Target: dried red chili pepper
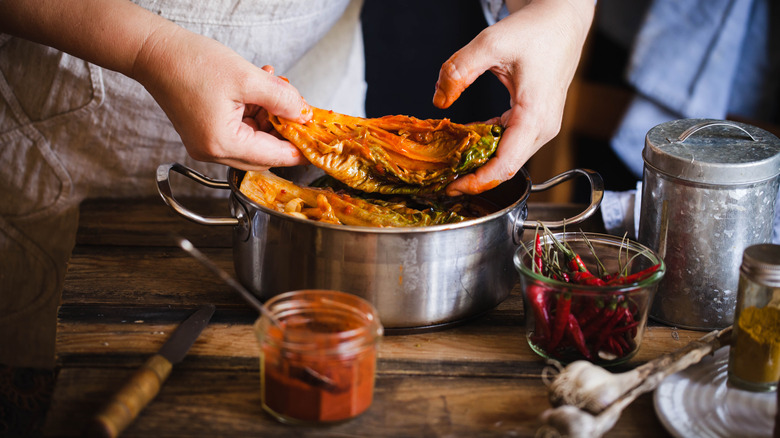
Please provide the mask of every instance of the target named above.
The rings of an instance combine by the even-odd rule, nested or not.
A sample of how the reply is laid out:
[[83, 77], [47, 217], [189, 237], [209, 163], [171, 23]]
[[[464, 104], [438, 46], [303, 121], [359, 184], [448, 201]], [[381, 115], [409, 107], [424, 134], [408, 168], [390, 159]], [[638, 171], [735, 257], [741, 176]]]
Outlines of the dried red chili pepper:
[[[567, 262], [567, 266], [570, 271], [577, 272], [589, 272], [581, 257], [577, 254], [570, 248], [566, 246], [560, 242], [550, 233], [551, 240], [553, 244], [566, 258]], [[549, 231], [545, 226], [545, 231], [549, 233]]]
[[536, 284], [530, 284], [526, 289], [526, 295], [534, 312], [535, 321], [536, 335], [540, 336], [544, 339], [550, 339], [550, 315], [549, 317], [547, 290], [543, 287]]
[[613, 335], [612, 337], [621, 347], [623, 351], [628, 351], [630, 347], [624, 336], [616, 335], [613, 331]]
[[592, 320], [598, 316], [604, 307], [603, 301], [599, 300], [594, 300], [586, 305], [582, 311], [578, 312], [576, 316], [579, 324], [581, 328], [592, 322]]
[[537, 232], [535, 237], [534, 260], [535, 265], [541, 275], [543, 272], [543, 266], [542, 255], [543, 249], [541, 241], [541, 235]]
[[621, 346], [617, 343], [613, 337], [609, 337], [608, 340], [607, 345], [610, 351], [612, 351], [616, 356], [621, 357], [623, 354], [623, 350]]
[[[634, 321], [632, 322], [627, 324], [620, 327], [614, 328], [612, 331], [613, 334], [620, 333], [624, 333], [628, 331], [634, 331], [638, 325], [638, 321]], [[632, 337], [636, 335], [634, 334], [633, 333]]]
[[626, 317], [626, 325], [632, 325], [631, 333], [630, 334], [633, 339], [637, 334], [637, 330], [638, 322], [635, 318], [634, 313], [629, 307], [627, 307], [625, 313], [626, 311], [625, 319]]
[[567, 326], [567, 330], [571, 337], [576, 348], [582, 355], [588, 359], [592, 357], [590, 352], [586, 345], [584, 336], [581, 330], [577, 320], [575, 316], [571, 312], [568, 316]]
[[573, 279], [575, 283], [580, 284], [592, 286], [604, 286], [607, 284], [601, 279], [597, 277], [591, 273], [586, 271], [578, 271], [573, 273]]
[[568, 292], [562, 292], [559, 297], [556, 303], [555, 316], [550, 342], [547, 347], [547, 351], [552, 351], [557, 347], [563, 336], [568, 321], [571, 307], [571, 294]]
[[592, 319], [590, 323], [583, 327], [583, 332], [586, 338], [589, 339], [593, 336], [599, 333], [599, 332], [610, 320], [614, 314], [616, 310], [617, 306], [617, 302], [613, 302], [608, 305], [604, 306], [598, 317]]
[[639, 282], [644, 279], [648, 277], [657, 271], [660, 267], [660, 263], [643, 270], [639, 272], [629, 275], [625, 276], [617, 276], [606, 283], [609, 285], [624, 285]]
[[599, 350], [604, 344], [611, 336], [613, 328], [626, 316], [624, 311], [627, 307], [620, 306], [615, 310], [614, 314], [610, 317], [608, 322], [604, 326], [601, 330], [597, 340], [594, 346], [594, 350], [598, 352]]
[[568, 266], [571, 271], [578, 272], [589, 272], [589, 271], [579, 254], [577, 254], [571, 251], [568, 251], [567, 256], [569, 259]]

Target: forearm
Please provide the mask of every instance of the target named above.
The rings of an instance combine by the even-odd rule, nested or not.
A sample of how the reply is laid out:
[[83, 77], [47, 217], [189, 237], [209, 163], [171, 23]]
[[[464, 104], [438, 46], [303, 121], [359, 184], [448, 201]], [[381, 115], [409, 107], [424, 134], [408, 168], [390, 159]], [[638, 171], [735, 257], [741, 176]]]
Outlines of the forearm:
[[266, 122], [265, 112], [305, 123], [311, 116], [311, 110], [296, 88], [272, 73], [272, 68], [260, 69], [226, 46], [213, 39], [187, 30], [126, 0], [0, 0], [0, 31], [53, 47], [105, 68], [119, 72], [142, 84], [165, 113], [180, 136], [190, 156], [197, 160], [214, 162], [249, 170], [304, 164], [306, 160], [293, 145], [259, 129], [261, 123]]
[[136, 58], [151, 35], [163, 29], [177, 26], [161, 17], [142, 8], [127, 0], [2, 0], [0, 4], [0, 31], [53, 47], [100, 66], [134, 77], [133, 68]]

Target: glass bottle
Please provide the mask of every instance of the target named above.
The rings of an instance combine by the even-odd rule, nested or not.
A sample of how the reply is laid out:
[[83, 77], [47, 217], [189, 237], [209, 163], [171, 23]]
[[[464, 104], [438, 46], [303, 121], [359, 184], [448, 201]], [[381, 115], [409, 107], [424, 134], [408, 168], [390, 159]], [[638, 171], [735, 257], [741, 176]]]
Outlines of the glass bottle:
[[368, 302], [358, 296], [337, 291], [315, 290], [303, 290], [280, 294], [267, 301], [266, 306], [279, 322], [278, 327], [267, 316], [262, 316], [255, 322], [255, 331], [260, 344], [261, 399], [263, 408], [280, 422], [296, 424], [327, 424], [340, 422], [356, 417], [369, 407], [373, 398], [377, 345], [383, 333], [376, 309]]
[[741, 266], [732, 342], [730, 349], [728, 369], [728, 382], [735, 387], [752, 391], [775, 391], [780, 377], [780, 245], [770, 244], [757, 244], [745, 249]]

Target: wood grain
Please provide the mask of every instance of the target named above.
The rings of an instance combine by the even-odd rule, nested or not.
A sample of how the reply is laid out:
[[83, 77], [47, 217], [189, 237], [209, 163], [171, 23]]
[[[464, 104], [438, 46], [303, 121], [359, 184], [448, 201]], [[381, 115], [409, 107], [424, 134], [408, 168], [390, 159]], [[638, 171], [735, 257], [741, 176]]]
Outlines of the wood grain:
[[[49, 436], [79, 436], [87, 422], [136, 369], [158, 350], [170, 334], [197, 306], [212, 302], [218, 310], [183, 361], [176, 365], [158, 395], [122, 435], [127, 437], [206, 436], [365, 436], [388, 437], [427, 436], [534, 436], [540, 413], [549, 406], [541, 375], [546, 363], [531, 351], [525, 338], [522, 297], [518, 288], [494, 310], [466, 323], [443, 330], [383, 337], [379, 349], [374, 403], [364, 415], [345, 423], [318, 428], [294, 427], [278, 423], [261, 410], [258, 351], [253, 325], [257, 315], [240, 297], [176, 247], [169, 233], [176, 232], [190, 239], [222, 268], [233, 273], [231, 230], [193, 224], [174, 214], [158, 199], [121, 204], [114, 201], [94, 201], [83, 204], [77, 245], [70, 262], [58, 320], [57, 345], [59, 375], [44, 431]], [[630, 368], [701, 337], [702, 333], [651, 324], [637, 356], [616, 371]], [[643, 396], [630, 407], [607, 437], [668, 436], [653, 412], [651, 395]], [[535, 206], [537, 218], [557, 219], [580, 211], [580, 206]], [[228, 202], [224, 200], [193, 200], [188, 204], [216, 215]]]
[[[278, 423], [261, 409], [258, 374], [254, 372], [182, 369], [173, 373], [158, 396], [125, 431], [124, 437], [173, 436], [344, 436], [367, 437], [452, 436], [477, 437], [500, 436], [533, 436], [538, 426], [538, 415], [548, 407], [545, 387], [534, 378], [510, 377], [503, 378], [487, 377], [463, 378], [456, 376], [381, 374], [377, 377], [373, 405], [362, 416], [342, 424], [320, 428], [286, 426]], [[74, 436], [82, 432], [80, 427], [100, 405], [99, 401], [111, 395], [110, 389], [127, 377], [133, 370], [110, 368], [77, 368], [62, 370], [48, 426], [57, 426], [63, 436]], [[652, 399], [646, 396], [637, 401], [608, 436], [619, 437], [664, 436], [661, 425], [652, 413]]]

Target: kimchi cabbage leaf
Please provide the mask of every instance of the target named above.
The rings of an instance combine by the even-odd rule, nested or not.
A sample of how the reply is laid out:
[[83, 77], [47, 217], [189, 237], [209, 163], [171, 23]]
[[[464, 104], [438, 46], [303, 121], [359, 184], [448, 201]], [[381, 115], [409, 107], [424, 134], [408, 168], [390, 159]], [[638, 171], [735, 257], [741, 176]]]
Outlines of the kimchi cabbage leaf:
[[427, 208], [422, 210], [408, 207], [405, 202], [397, 202], [374, 199], [363, 199], [344, 193], [338, 193], [331, 188], [301, 187], [268, 171], [247, 171], [241, 183], [240, 191], [257, 203], [271, 209], [301, 218], [336, 224], [381, 227], [402, 227], [435, 225], [460, 222], [468, 218], [458, 214], [454, 209]]
[[413, 117], [397, 115], [370, 119], [350, 116], [315, 108], [310, 122], [300, 123], [271, 115], [269, 119], [277, 131], [300, 150], [309, 161], [336, 179], [353, 188], [364, 192], [390, 194], [421, 194], [438, 192], [459, 176], [472, 171], [484, 164], [495, 152], [503, 131], [502, 126], [486, 124], [456, 124], [447, 119], [418, 119]]

